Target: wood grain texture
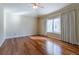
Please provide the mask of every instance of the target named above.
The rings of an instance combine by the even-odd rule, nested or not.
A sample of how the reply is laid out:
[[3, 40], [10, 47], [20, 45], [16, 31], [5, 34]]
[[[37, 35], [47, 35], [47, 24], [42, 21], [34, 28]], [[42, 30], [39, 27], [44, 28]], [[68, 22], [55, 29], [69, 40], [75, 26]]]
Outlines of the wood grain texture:
[[79, 55], [79, 46], [71, 44], [58, 40], [54, 38], [55, 39], [41, 36], [29, 36], [27, 37], [23, 37], [15, 38], [7, 39], [0, 49], [0, 55]]

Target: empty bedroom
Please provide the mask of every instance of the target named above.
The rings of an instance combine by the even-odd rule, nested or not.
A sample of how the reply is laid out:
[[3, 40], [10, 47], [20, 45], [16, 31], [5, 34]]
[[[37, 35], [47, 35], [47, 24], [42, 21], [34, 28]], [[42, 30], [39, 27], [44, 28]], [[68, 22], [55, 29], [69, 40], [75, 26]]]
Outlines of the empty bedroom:
[[0, 3], [0, 55], [79, 55], [79, 24], [79, 4], [77, 3]]

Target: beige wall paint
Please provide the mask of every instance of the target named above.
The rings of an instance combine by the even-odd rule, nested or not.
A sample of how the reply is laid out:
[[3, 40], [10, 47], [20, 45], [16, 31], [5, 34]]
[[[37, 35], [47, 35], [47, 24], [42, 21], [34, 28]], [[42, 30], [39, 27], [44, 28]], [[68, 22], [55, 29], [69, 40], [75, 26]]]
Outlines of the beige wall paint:
[[[60, 17], [62, 13], [72, 10], [75, 10], [76, 14], [76, 34], [78, 42], [79, 45], [79, 4], [72, 4], [59, 10], [55, 12], [45, 15], [40, 16], [40, 27], [39, 25], [40, 29], [39, 32], [41, 33], [39, 34], [45, 35], [46, 31], [46, 20], [47, 18], [51, 18], [57, 15], [60, 15]], [[52, 36], [52, 37], [54, 36], [49, 33], [48, 36]]]
[[6, 13], [6, 38], [18, 37], [23, 36], [32, 35], [36, 35], [37, 33], [37, 19], [35, 17], [26, 15], [18, 15], [10, 13]]
[[78, 46], [79, 44], [79, 6], [76, 11], [76, 20], [77, 18], [76, 23], [76, 30], [78, 42]]
[[4, 8], [0, 6], [0, 46], [4, 43], [5, 39], [9, 38], [18, 37], [32, 35], [36, 35], [37, 33], [37, 21], [36, 17], [29, 15], [19, 15], [11, 13], [11, 11], [9, 11]]
[[3, 7], [0, 6], [0, 46], [1, 46], [4, 40], [4, 18], [3, 14], [4, 12]]
[[43, 18], [40, 17], [38, 25], [39, 26], [38, 30], [39, 28], [38, 32], [39, 30], [39, 34], [44, 35], [45, 35], [46, 24], [46, 20], [47, 19]]

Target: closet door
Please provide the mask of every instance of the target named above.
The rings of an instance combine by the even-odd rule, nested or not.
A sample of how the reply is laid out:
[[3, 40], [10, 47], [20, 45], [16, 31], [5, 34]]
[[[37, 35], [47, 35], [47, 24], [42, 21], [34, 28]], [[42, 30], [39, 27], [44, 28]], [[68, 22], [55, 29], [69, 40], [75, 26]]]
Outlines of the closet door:
[[73, 44], [77, 44], [76, 34], [75, 25], [75, 11], [73, 10], [74, 11], [69, 11], [61, 14], [61, 30], [62, 36], [62, 40]]

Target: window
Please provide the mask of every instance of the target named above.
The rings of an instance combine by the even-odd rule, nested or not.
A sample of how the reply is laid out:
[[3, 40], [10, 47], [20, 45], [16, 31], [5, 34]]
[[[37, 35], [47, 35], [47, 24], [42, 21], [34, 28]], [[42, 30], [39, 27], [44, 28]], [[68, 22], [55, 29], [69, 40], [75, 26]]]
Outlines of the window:
[[47, 32], [52, 32], [53, 30], [52, 31], [53, 24], [52, 26], [53, 20], [47, 20]]
[[59, 33], [60, 34], [61, 33], [61, 29], [60, 18], [58, 17], [59, 18], [54, 18], [53, 22], [54, 20], [54, 25], [53, 23], [54, 26], [53, 31], [54, 29], [54, 33]]
[[55, 33], [60, 34], [61, 34], [61, 25], [60, 20], [61, 22], [60, 17], [58, 17], [51, 19], [47, 20], [47, 32]]

